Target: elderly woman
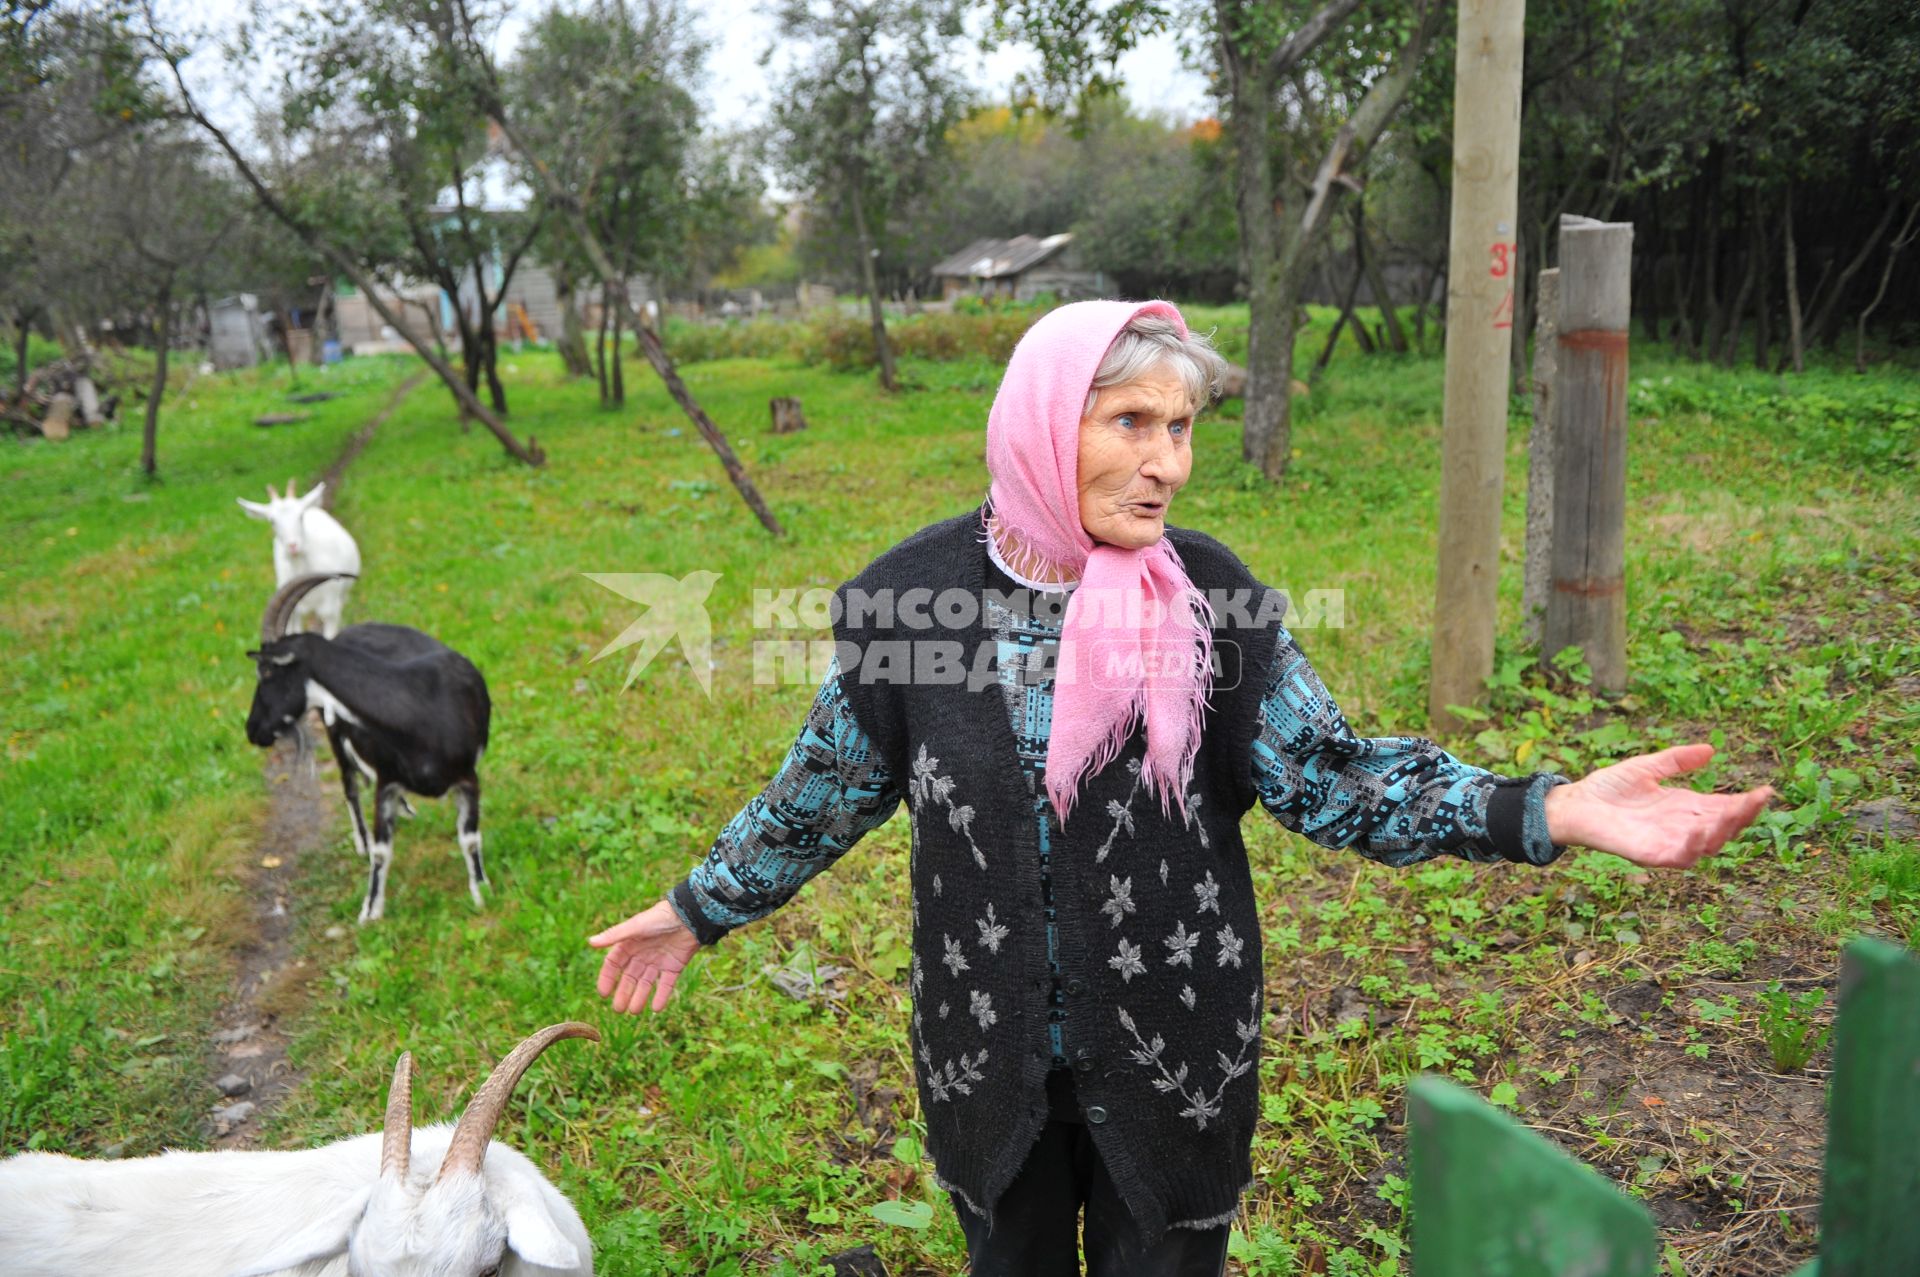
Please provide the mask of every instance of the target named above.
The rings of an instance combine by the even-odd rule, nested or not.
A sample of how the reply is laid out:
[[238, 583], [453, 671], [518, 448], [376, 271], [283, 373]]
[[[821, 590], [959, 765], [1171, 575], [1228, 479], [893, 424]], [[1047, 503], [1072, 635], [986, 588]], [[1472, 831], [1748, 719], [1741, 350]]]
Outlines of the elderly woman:
[[959, 1215], [975, 1274], [1077, 1274], [1080, 1215], [1092, 1275], [1219, 1274], [1231, 1220], [1251, 1180], [1263, 990], [1259, 920], [1239, 820], [1256, 801], [1291, 831], [1399, 867], [1442, 854], [1544, 866], [1576, 842], [1649, 866], [1688, 866], [1751, 822], [1769, 791], [1717, 797], [1659, 783], [1706, 763], [1712, 748], [1695, 744], [1625, 761], [1572, 783], [1550, 773], [1510, 779], [1464, 764], [1425, 739], [1358, 739], [1280, 620], [1285, 607], [1219, 542], [1167, 524], [1168, 505], [1191, 474], [1193, 417], [1217, 386], [1223, 362], [1168, 303], [1081, 302], [1051, 311], [1015, 350], [987, 422], [990, 497], [982, 508], [923, 529], [879, 557], [836, 595], [837, 659], [780, 774], [729, 823], [703, 862], [660, 903], [590, 939], [607, 950], [598, 983], [617, 1011], [660, 1010], [696, 949], [770, 913], [907, 800], [912, 820], [912, 1048], [929, 1153]]

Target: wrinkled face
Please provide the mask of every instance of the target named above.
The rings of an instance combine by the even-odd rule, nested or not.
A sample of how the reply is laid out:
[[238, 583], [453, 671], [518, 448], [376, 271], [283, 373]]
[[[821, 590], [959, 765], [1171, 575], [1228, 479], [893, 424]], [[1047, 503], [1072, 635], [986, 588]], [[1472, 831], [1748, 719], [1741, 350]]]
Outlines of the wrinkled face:
[[1166, 512], [1172, 498], [1189, 478], [1192, 462], [1190, 439], [1195, 409], [1182, 378], [1170, 368], [1162, 365], [1127, 383], [1102, 389], [1080, 423], [1078, 458], [1079, 509], [1083, 527], [1094, 540], [1131, 550], [1156, 543], [1164, 533]]
[[291, 732], [307, 708], [306, 677], [295, 652], [283, 640], [247, 654], [256, 661], [258, 681], [247, 723], [247, 736], [252, 745], [270, 747], [276, 739]]

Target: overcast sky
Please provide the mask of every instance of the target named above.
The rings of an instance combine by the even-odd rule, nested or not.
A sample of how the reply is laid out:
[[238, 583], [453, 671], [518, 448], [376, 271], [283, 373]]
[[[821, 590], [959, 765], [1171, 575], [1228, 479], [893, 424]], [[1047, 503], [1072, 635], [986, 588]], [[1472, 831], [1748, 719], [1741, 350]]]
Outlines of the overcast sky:
[[[698, 89], [712, 128], [729, 131], [763, 122], [768, 108], [767, 77], [758, 60], [773, 42], [773, 22], [761, 11], [767, 0], [697, 0], [691, 5], [713, 44], [706, 84]], [[1203, 78], [1182, 68], [1171, 37], [1159, 37], [1122, 59], [1120, 69], [1128, 96], [1137, 107], [1193, 120], [1212, 113]], [[190, 83], [224, 123], [244, 130], [248, 113], [233, 75], [211, 46], [189, 61]], [[176, 30], [198, 27], [222, 42], [239, 26], [246, 0], [160, 0], [162, 21]], [[1015, 76], [1035, 63], [1031, 52], [1005, 48], [983, 56], [975, 46], [967, 48], [964, 68], [985, 100], [1006, 102]], [[521, 17], [504, 24], [497, 54], [506, 58], [525, 24]], [[268, 91], [276, 70], [261, 64], [248, 79]], [[520, 0], [519, 9], [526, 17], [538, 12], [547, 0]]]

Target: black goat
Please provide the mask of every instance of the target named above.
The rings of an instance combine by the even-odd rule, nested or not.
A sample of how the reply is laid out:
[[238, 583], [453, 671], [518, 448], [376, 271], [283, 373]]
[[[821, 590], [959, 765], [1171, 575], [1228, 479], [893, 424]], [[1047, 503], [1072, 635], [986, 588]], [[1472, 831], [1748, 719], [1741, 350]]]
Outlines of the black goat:
[[[313, 574], [290, 580], [273, 595], [262, 620], [262, 648], [249, 654], [257, 663], [259, 679], [247, 724], [248, 740], [263, 748], [298, 730], [308, 708], [320, 709], [340, 772], [359, 849], [368, 858], [371, 878], [359, 919], [364, 922], [382, 917], [394, 819], [407, 806], [405, 792], [436, 798], [452, 790], [458, 807], [458, 837], [476, 907], [484, 903], [480, 888], [486, 884], [480, 837], [480, 786], [476, 769], [488, 741], [491, 704], [483, 676], [467, 658], [418, 630], [389, 624], [358, 624], [341, 629], [331, 640], [312, 632], [285, 634], [286, 624], [304, 594], [340, 574]], [[375, 787], [375, 824], [369, 839], [358, 795], [362, 773]]]

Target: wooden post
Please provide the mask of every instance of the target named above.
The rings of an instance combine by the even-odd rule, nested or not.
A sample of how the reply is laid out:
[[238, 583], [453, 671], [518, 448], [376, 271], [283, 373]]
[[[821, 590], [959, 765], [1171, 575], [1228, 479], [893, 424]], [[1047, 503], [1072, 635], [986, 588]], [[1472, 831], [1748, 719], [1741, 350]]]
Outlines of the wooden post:
[[1920, 1077], [1920, 957], [1882, 942], [1862, 939], [1849, 945], [1844, 955], [1836, 1033], [1820, 1223], [1821, 1253], [1816, 1270], [1821, 1277], [1875, 1277], [1879, 1274], [1920, 1272], [1920, 1223], [1914, 1208], [1920, 1200], [1920, 1106], [1914, 1103], [1916, 1079]]
[[1550, 657], [1569, 645], [1582, 647], [1597, 689], [1623, 693], [1627, 684], [1624, 545], [1629, 320], [1632, 225], [1566, 217], [1560, 227], [1560, 290], [1556, 378], [1555, 501], [1552, 527], [1551, 580], [1541, 650]]
[[1644, 1277], [1653, 1272], [1657, 1257], [1656, 1233], [1650, 1216], [1605, 1179], [1460, 1087], [1431, 1076], [1421, 1076], [1408, 1086], [1414, 1277], [1487, 1277], [1493, 1273], [1540, 1277]]
[[1438, 570], [1429, 695], [1430, 720], [1435, 731], [1455, 731], [1464, 724], [1446, 706], [1480, 703], [1492, 671], [1511, 347], [1524, 0], [1462, 0], [1458, 15], [1452, 200]]
[[1532, 379], [1533, 419], [1529, 442], [1529, 474], [1522, 604], [1523, 630], [1528, 641], [1537, 643], [1541, 636], [1549, 584], [1553, 501], [1555, 422], [1554, 378], [1556, 370], [1559, 272], [1556, 268], [1539, 271], [1538, 279]]

